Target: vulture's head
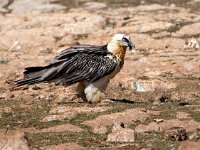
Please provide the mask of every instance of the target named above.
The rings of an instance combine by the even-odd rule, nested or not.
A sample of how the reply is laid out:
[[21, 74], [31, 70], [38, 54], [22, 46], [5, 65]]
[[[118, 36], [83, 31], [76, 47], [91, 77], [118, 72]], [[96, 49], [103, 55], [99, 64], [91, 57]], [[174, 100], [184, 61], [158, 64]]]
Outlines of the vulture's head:
[[120, 45], [118, 46], [127, 47], [125, 48], [129, 47], [130, 51], [132, 48], [135, 48], [135, 44], [133, 42], [130, 38], [130, 37], [127, 36], [123, 34], [116, 34], [112, 37], [112, 41], [116, 42], [118, 44]]
[[129, 50], [132, 50], [132, 48], [135, 48], [135, 44], [134, 43], [127, 35], [121, 34], [115, 34], [112, 38], [110, 42], [108, 43], [107, 47], [108, 51], [114, 54], [115, 55], [120, 55], [122, 54], [124, 56], [126, 52], [126, 49], [129, 48]]

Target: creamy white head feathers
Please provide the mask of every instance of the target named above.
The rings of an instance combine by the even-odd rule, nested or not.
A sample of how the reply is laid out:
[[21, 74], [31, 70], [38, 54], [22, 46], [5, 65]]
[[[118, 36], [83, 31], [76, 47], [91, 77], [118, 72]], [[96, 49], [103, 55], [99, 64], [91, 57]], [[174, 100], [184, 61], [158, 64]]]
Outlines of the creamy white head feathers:
[[121, 41], [122, 41], [123, 38], [131, 39], [129, 37], [123, 34], [117, 33], [119, 34], [115, 34], [112, 38], [112, 40]]
[[112, 38], [112, 42], [111, 40], [112, 45], [115, 44], [119, 44], [119, 46], [128, 47], [130, 48], [128, 49], [133, 49], [131, 48], [135, 46], [133, 42], [131, 41], [130, 37], [129, 37], [126, 35], [118, 33], [119, 34], [115, 34]]

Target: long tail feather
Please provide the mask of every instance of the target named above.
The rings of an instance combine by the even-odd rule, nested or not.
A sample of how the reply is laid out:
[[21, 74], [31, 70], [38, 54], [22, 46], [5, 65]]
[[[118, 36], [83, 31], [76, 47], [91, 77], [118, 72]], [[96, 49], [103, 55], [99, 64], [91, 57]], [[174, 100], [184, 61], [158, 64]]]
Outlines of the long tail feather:
[[29, 84], [29, 85], [37, 83], [42, 82], [41, 78], [44, 73], [46, 69], [45, 67], [28, 67], [30, 68], [25, 68], [24, 77], [24, 79], [22, 79], [15, 81], [17, 86], [21, 86], [24, 85]]
[[42, 81], [38, 78], [31, 78], [29, 79], [23, 79], [15, 81], [18, 87], [19, 86], [20, 86], [28, 84], [29, 85], [41, 82]]

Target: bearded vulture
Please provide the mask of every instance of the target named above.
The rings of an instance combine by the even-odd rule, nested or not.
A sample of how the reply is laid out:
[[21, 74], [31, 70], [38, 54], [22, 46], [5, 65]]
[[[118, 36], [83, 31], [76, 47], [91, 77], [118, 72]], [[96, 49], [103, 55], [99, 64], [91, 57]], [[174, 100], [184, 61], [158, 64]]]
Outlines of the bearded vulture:
[[91, 103], [95, 102], [99, 102], [105, 98], [104, 92], [110, 80], [120, 71], [123, 66], [127, 47], [130, 49], [135, 46], [129, 37], [123, 34], [115, 34], [107, 45], [100, 46], [92, 45], [84, 45], [74, 46], [64, 50], [51, 61], [47, 66], [43, 66], [31, 67], [25, 68], [24, 74], [24, 78], [16, 81], [16, 85], [20, 86], [28, 84], [29, 85], [44, 82], [54, 82], [64, 84], [68, 86], [73, 84], [78, 83], [76, 92], [83, 100]]

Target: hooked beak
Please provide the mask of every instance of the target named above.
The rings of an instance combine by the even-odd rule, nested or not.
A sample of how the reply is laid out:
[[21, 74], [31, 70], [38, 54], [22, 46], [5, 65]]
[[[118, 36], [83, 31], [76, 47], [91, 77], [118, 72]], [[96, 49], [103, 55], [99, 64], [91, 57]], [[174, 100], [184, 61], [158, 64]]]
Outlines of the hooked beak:
[[135, 44], [131, 41], [129, 41], [128, 44], [129, 50], [132, 50], [132, 48], [135, 48]]

